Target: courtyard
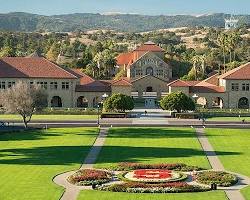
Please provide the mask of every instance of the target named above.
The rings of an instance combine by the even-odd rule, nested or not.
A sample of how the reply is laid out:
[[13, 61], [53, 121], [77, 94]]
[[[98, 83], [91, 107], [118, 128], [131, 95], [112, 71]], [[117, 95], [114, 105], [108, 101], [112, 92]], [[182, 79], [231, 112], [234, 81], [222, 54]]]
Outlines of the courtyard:
[[[53, 178], [57, 175], [69, 171], [78, 169], [94, 143], [98, 134], [98, 129], [94, 128], [54, 128], [56, 129], [25, 131], [27, 132], [1, 133], [0, 138], [0, 146], [1, 158], [0, 162], [1, 172], [1, 184], [0, 195], [1, 199], [60, 199], [65, 189], [52, 182]], [[190, 128], [173, 128], [111, 128], [108, 130], [107, 137], [99, 155], [96, 159], [93, 167], [97, 169], [104, 168], [113, 168], [119, 163], [126, 162], [150, 164], [165, 163], [184, 163], [191, 166], [198, 166], [205, 169], [211, 169], [211, 166], [203, 150], [195, 132], [197, 130]], [[250, 177], [249, 164], [250, 155], [248, 134], [250, 130], [234, 129], [206, 129], [205, 132], [216, 153], [226, 170], [244, 175]], [[91, 190], [82, 190], [76, 199], [86, 199], [90, 200], [95, 199], [157, 199], [168, 200], [191, 199], [198, 200], [206, 198], [208, 194], [210, 199], [219, 200], [227, 200], [225, 192], [221, 190], [207, 192], [191, 193], [165, 194], [143, 194], [121, 193]], [[248, 200], [250, 195], [250, 186], [241, 190], [246, 200]]]

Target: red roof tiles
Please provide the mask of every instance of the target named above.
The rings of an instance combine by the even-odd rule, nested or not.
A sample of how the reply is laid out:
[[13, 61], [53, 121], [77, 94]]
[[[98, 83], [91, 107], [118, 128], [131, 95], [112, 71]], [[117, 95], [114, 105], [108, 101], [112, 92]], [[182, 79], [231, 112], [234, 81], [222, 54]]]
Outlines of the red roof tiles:
[[132, 85], [129, 81], [122, 78], [122, 79], [117, 80], [112, 82], [112, 85], [115, 86], [132, 86]]
[[154, 52], [164, 52], [164, 49], [163, 49], [155, 44], [156, 43], [150, 42], [148, 42], [140, 46], [136, 49], [134, 50], [136, 51], [140, 51], [149, 52], [147, 51]]
[[168, 84], [168, 86], [175, 87], [189, 87], [190, 85], [185, 81], [183, 81], [179, 79], [177, 80], [176, 80]]
[[121, 66], [122, 65], [126, 65], [133, 64], [135, 62], [142, 56], [146, 53], [149, 52], [164, 52], [164, 49], [163, 49], [155, 44], [156, 43], [148, 42], [135, 49], [133, 52], [125, 53], [123, 53], [117, 56], [117, 65]]
[[250, 80], [250, 62], [244, 65], [241, 65], [240, 67], [233, 69], [219, 76], [220, 79], [224, 79], [239, 80]]
[[44, 58], [40, 57], [27, 58], [19, 57], [6, 57], [8, 58], [4, 58], [0, 59], [0, 77], [3, 78], [43, 78], [72, 79], [76, 79], [77, 77], [73, 74], [54, 63]]

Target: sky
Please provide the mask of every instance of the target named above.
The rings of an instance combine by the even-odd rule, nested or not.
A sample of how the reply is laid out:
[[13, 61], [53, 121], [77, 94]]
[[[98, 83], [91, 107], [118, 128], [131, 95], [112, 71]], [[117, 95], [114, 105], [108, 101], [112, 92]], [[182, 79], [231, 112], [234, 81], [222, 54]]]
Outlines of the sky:
[[123, 13], [131, 13], [153, 15], [165, 15], [188, 14], [196, 15], [203, 14], [219, 13], [221, 12], [231, 14], [250, 14], [250, 0], [122, 0], [124, 1], [118, 0], [0, 0], [0, 13], [16, 12], [16, 11], [33, 13], [37, 14], [48, 15], [60, 14], [79, 13], [108, 13], [112, 12]]

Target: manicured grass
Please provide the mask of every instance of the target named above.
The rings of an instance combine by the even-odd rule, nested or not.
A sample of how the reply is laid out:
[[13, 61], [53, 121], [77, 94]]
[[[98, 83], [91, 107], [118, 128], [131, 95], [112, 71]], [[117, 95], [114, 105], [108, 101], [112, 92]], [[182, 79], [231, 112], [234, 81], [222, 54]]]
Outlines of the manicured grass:
[[132, 162], [155, 163], [183, 163], [191, 165], [197, 165], [206, 168], [211, 168], [198, 141], [195, 135], [194, 130], [186, 128], [114, 128], [110, 130], [108, 137], [95, 166], [96, 168], [107, 167], [114, 164], [121, 162]]
[[[38, 120], [43, 121], [51, 121], [55, 120], [62, 121], [66, 120], [66, 121], [83, 120], [88, 120], [97, 119], [97, 115], [35, 115], [32, 117], [32, 121]], [[22, 120], [21, 116], [19, 115], [9, 115], [5, 114], [7, 115], [0, 115], [0, 121], [3, 120]]]
[[237, 117], [214, 117], [206, 119], [209, 121], [239, 121], [240, 122], [244, 119], [248, 122], [250, 122], [250, 117], [239, 117], [241, 118]]
[[[207, 129], [206, 132], [208, 136], [211, 143], [216, 151], [217, 152], [223, 151], [228, 153], [223, 155], [218, 154], [221, 161], [226, 169], [235, 172], [245, 175], [249, 177], [250, 177], [250, 130], [244, 129]], [[249, 188], [243, 190], [243, 193], [248, 200], [250, 200], [250, 187], [247, 187]]]
[[244, 196], [246, 200], [250, 200], [250, 186], [247, 187], [243, 189], [242, 190], [241, 192]]
[[0, 199], [3, 200], [39, 200], [55, 200], [59, 199], [63, 192], [63, 189], [52, 182], [53, 177], [59, 173], [61, 173], [79, 168], [82, 159], [89, 151], [97, 135], [97, 129], [89, 128], [66, 128], [64, 129], [50, 129], [47, 131], [30, 131], [15, 133], [0, 133]]
[[[132, 162], [157, 163], [174, 163], [179, 162], [191, 165], [197, 165], [206, 168], [211, 168], [196, 137], [193, 129], [185, 128], [114, 128], [111, 129], [105, 144], [97, 161], [96, 168], [107, 167], [111, 165], [114, 165], [118, 162], [125, 162], [123, 161]], [[193, 193], [171, 194], [141, 194], [121, 193], [117, 193], [94, 191], [82, 191], [79, 196], [78, 200], [94, 200], [98, 199], [107, 200], [182, 200], [205, 200], [209, 195], [209, 200], [226, 200], [226, 197], [223, 191], [210, 192], [206, 193]]]
[[209, 200], [227, 200], [227, 199], [224, 192], [220, 191], [213, 192], [197, 193], [189, 193], [169, 194], [141, 194], [121, 193], [102, 192], [100, 191], [85, 191], [81, 192], [79, 197], [78, 200], [129, 200], [204, 200], [209, 198]]
[[208, 136], [209, 140], [213, 146], [216, 152], [220, 152], [222, 151], [227, 152], [223, 155], [219, 154], [218, 155], [221, 161], [226, 169], [231, 171], [240, 173], [246, 175], [250, 177], [250, 130], [248, 129], [206, 129], [206, 132]]

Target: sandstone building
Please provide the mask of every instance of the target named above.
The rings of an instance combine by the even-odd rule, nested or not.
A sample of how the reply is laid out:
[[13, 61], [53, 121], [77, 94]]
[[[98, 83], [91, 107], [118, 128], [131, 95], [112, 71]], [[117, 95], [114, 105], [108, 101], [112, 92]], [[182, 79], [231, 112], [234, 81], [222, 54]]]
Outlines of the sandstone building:
[[48, 92], [48, 107], [79, 108], [96, 107], [99, 102], [103, 101], [104, 94], [109, 95], [113, 93], [122, 93], [133, 97], [136, 102], [141, 103], [141, 106], [149, 108], [155, 107], [158, 100], [169, 93], [177, 91], [182, 91], [191, 97], [200, 104], [209, 108], [215, 107], [220, 108], [249, 108], [250, 91], [250, 63], [248, 63], [221, 75], [216, 74], [202, 81], [190, 81], [174, 80], [172, 76], [172, 67], [165, 62], [165, 54], [164, 50], [152, 42], [149, 42], [142, 45], [131, 52], [120, 54], [117, 58], [117, 64], [120, 70], [124, 70], [127, 76], [117, 80], [96, 80], [86, 75], [77, 69], [62, 68], [62, 67], [41, 57], [35, 57], [23, 58], [19, 57], [13, 58], [4, 58], [0, 59], [0, 90], [7, 89], [19, 81], [24, 81], [30, 84], [39, 84]]

